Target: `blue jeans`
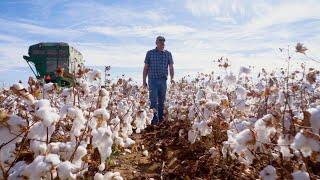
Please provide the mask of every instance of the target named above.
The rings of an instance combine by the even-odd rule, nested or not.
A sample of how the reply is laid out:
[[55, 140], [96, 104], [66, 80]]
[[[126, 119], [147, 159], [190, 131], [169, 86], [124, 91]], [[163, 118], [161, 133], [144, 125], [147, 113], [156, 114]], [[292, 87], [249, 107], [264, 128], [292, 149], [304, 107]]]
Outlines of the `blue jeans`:
[[149, 86], [149, 92], [150, 104], [150, 108], [155, 109], [156, 109], [156, 113], [155, 111], [152, 121], [153, 126], [156, 123], [163, 120], [163, 116], [164, 104], [166, 97], [167, 84], [166, 79], [150, 79], [148, 80]]

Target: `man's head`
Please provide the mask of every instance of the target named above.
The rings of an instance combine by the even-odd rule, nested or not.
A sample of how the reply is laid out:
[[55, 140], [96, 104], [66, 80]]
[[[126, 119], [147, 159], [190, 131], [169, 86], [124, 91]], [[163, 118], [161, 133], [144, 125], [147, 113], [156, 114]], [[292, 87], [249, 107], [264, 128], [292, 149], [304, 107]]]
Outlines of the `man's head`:
[[163, 51], [165, 46], [165, 38], [163, 36], [159, 36], [156, 38], [156, 42], [157, 48], [158, 50]]

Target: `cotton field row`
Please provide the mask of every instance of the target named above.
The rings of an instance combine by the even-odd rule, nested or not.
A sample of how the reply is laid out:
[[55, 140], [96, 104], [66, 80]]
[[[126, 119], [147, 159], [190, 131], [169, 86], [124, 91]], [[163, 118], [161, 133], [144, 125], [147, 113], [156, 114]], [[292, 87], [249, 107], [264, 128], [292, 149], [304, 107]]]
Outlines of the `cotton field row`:
[[[224, 75], [199, 73], [195, 78], [182, 79], [170, 86], [166, 104], [167, 108], [167, 121], [182, 121], [189, 123], [188, 129], [180, 128], [179, 135], [186, 133], [186, 137], [191, 145], [207, 136], [215, 138], [225, 135], [227, 140], [208, 149], [208, 153], [214, 158], [230, 158], [240, 162], [246, 167], [253, 167], [260, 159], [264, 168], [259, 169], [260, 174], [255, 175], [265, 179], [273, 179], [280, 177], [299, 179], [319, 178], [319, 172], [310, 167], [318, 166], [320, 159], [320, 138], [319, 134], [320, 124], [320, 88], [318, 78], [319, 72], [314, 69], [306, 69], [303, 64], [300, 71], [294, 71], [268, 72], [263, 69], [257, 77], [251, 73], [250, 68], [241, 67], [238, 74], [227, 71], [230, 62], [224, 59], [219, 59], [219, 67], [227, 69]], [[77, 73], [77, 84], [70, 88], [63, 89], [51, 83], [43, 85], [30, 77], [27, 88], [20, 83], [15, 84], [9, 89], [1, 89], [0, 124], [1, 150], [0, 161], [1, 179], [22, 179], [26, 177], [30, 179], [50, 178], [70, 179], [94, 177], [94, 179], [122, 179], [120, 173], [109, 169], [107, 163], [115, 148], [124, 150], [136, 144], [134, 140], [130, 138], [133, 133], [142, 133], [151, 122], [153, 111], [148, 108], [148, 90], [134, 84], [129, 80], [121, 79], [113, 83], [109, 82], [101, 89], [101, 72], [94, 70], [86, 69]], [[286, 162], [291, 162], [290, 168], [278, 165]]]

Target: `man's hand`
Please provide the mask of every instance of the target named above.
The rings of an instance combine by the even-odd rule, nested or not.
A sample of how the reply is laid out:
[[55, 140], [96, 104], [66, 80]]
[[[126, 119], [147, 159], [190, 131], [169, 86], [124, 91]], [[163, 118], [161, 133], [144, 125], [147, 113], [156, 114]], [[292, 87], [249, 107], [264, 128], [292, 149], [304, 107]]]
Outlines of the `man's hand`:
[[143, 82], [143, 87], [145, 88], [149, 87], [148, 86], [146, 82]]

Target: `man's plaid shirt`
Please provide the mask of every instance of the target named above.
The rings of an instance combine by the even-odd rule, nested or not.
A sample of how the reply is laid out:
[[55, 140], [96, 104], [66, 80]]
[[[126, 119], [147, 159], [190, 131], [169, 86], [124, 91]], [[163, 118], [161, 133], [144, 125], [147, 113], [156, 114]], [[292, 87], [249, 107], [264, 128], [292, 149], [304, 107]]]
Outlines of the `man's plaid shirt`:
[[158, 51], [155, 47], [155, 49], [149, 50], [146, 55], [144, 63], [149, 65], [148, 76], [149, 79], [167, 79], [168, 73], [168, 66], [169, 64], [173, 64], [173, 60], [172, 57], [171, 52], [170, 52], [166, 50], [162, 51]]

